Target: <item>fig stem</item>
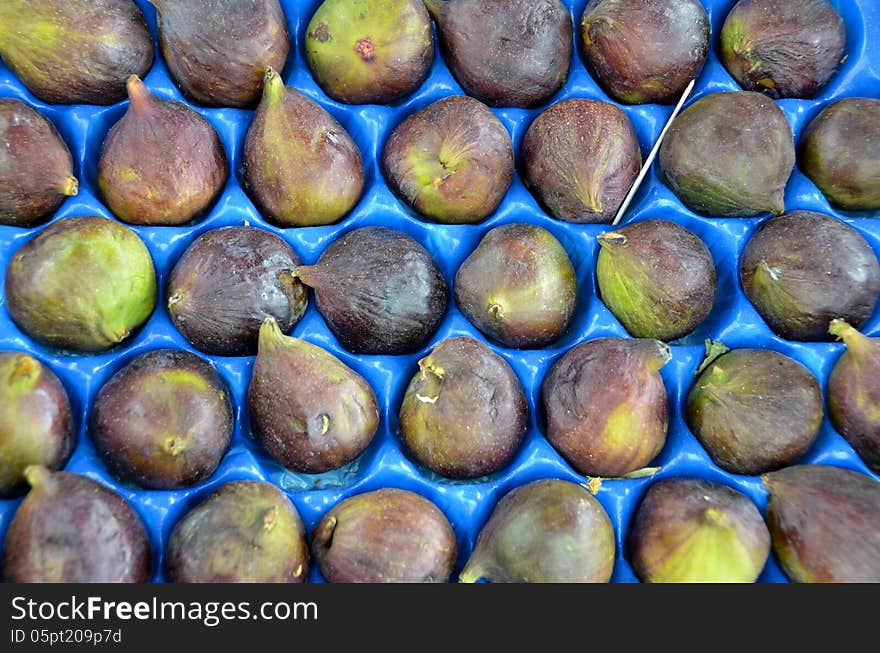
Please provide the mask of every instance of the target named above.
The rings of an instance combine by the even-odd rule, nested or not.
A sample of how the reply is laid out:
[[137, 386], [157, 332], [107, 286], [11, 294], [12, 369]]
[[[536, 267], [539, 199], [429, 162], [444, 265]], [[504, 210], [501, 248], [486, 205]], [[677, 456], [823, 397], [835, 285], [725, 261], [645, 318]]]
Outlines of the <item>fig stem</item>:
[[278, 73], [270, 66], [268, 66], [264, 75], [264, 84], [263, 97], [268, 103], [273, 104], [277, 102], [283, 98], [285, 91], [285, 84]]
[[64, 180], [61, 189], [61, 193], [66, 196], [76, 196], [78, 192], [78, 181], [76, 177], [70, 176]]
[[129, 99], [129, 107], [136, 111], [142, 108], [145, 108], [151, 104], [153, 97], [141, 79], [137, 75], [133, 74], [128, 77], [126, 86]]
[[28, 483], [32, 488], [43, 487], [50, 489], [54, 484], [49, 471], [44, 465], [28, 465], [24, 470], [23, 474]]
[[279, 342], [285, 337], [274, 317], [270, 316], [264, 319], [259, 332], [258, 341], [258, 353], [263, 351], [268, 347], [272, 346]]
[[871, 339], [860, 332], [842, 319], [836, 319], [831, 321], [829, 328], [829, 333], [843, 340], [847, 348], [851, 350], [862, 351], [871, 348], [872, 344]]
[[479, 580], [483, 572], [476, 566], [467, 565], [462, 571], [458, 580], [459, 583], [472, 584]]
[[597, 238], [601, 246], [611, 249], [621, 246], [627, 245], [628, 239], [625, 235], [618, 232], [608, 232], [599, 235]]
[[444, 0], [423, 0], [424, 4], [434, 20], [440, 22], [445, 16], [447, 2]]
[[730, 351], [730, 348], [725, 345], [720, 341], [713, 341], [708, 338], [705, 342], [705, 349], [706, 353], [702, 362], [693, 375], [698, 376], [721, 356]]

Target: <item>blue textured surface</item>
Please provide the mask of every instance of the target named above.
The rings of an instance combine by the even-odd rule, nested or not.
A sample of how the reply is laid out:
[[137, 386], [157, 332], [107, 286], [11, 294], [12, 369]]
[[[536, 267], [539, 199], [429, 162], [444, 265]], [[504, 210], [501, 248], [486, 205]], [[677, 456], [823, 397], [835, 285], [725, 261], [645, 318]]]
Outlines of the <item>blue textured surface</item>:
[[[400, 451], [397, 414], [405, 387], [417, 368], [417, 360], [441, 340], [460, 334], [483, 339], [453, 304], [428, 348], [408, 356], [353, 356], [341, 348], [312, 304], [292, 334], [329, 349], [370, 381], [380, 399], [381, 429], [367, 451], [347, 468], [315, 477], [288, 472], [268, 458], [249, 437], [245, 395], [254, 359], [210, 357], [232, 388], [236, 407], [236, 427], [231, 448], [213, 478], [186, 491], [145, 491], [119, 484], [98, 459], [88, 435], [88, 413], [97, 391], [109, 377], [137, 354], [160, 347], [192, 349], [172, 325], [162, 300], [144, 329], [122, 347], [103, 355], [62, 356], [35, 345], [12, 323], [4, 306], [0, 313], [0, 349], [26, 350], [51, 366], [67, 387], [78, 423], [78, 444], [66, 469], [95, 478], [115, 488], [132, 503], [147, 525], [153, 546], [155, 580], [162, 580], [163, 552], [170, 531], [183, 512], [217, 486], [233, 479], [266, 479], [287, 490], [310, 531], [328, 508], [349, 495], [388, 486], [414, 490], [435, 502], [453, 523], [459, 542], [458, 572], [469, 554], [478, 533], [499, 497], [516, 486], [550, 476], [585, 483], [560, 457], [542, 436], [539, 386], [549, 366], [574, 344], [604, 336], [627, 336], [624, 329], [598, 299], [594, 275], [598, 235], [608, 227], [564, 224], [544, 214], [516, 176], [500, 210], [480, 226], [442, 226], [425, 223], [412, 216], [386, 188], [376, 161], [391, 130], [409, 114], [445, 96], [462, 93], [438, 53], [429, 78], [412, 96], [395, 106], [349, 106], [330, 101], [315, 84], [305, 63], [302, 42], [307, 22], [321, 0], [282, 0], [293, 44], [283, 78], [330, 111], [349, 131], [363, 152], [366, 166], [365, 193], [353, 213], [336, 226], [281, 230], [266, 224], [242, 191], [239, 180], [243, 145], [252, 111], [195, 108], [215, 126], [224, 141], [233, 171], [221, 199], [203, 221], [188, 227], [135, 227], [154, 257], [162, 289], [174, 262], [199, 234], [217, 227], [247, 223], [278, 233], [293, 246], [305, 263], [312, 263], [339, 234], [364, 225], [387, 225], [408, 233], [434, 254], [451, 286], [457, 268], [489, 229], [508, 222], [531, 222], [549, 229], [565, 246], [577, 270], [580, 298], [572, 330], [550, 349], [523, 352], [489, 345], [511, 364], [526, 389], [531, 414], [529, 434], [508, 468], [489, 478], [465, 483], [447, 481], [417, 467]], [[688, 212], [651, 170], [625, 222], [654, 217], [671, 219], [696, 233], [710, 246], [720, 278], [716, 304], [708, 320], [693, 334], [673, 344], [673, 359], [663, 370], [672, 417], [666, 446], [653, 464], [662, 468], [653, 478], [603, 481], [597, 496], [614, 523], [619, 548], [612, 581], [636, 581], [626, 558], [625, 538], [634, 510], [650, 483], [663, 478], [690, 476], [723, 482], [749, 495], [763, 512], [767, 498], [759, 478], [729, 474], [716, 467], [688, 429], [682, 417], [683, 404], [701, 358], [704, 338], [722, 339], [729, 347], [752, 346], [775, 349], [805, 364], [826, 388], [827, 376], [844, 346], [834, 343], [795, 343], [776, 338], [744, 297], [737, 277], [738, 262], [747, 239], [764, 219], [707, 219]], [[96, 197], [96, 162], [105, 133], [124, 114], [127, 102], [108, 107], [46, 105], [29, 94], [9, 70], [0, 63], [0, 95], [21, 98], [55, 121], [73, 154], [81, 192], [62, 206], [55, 218], [94, 214], [113, 217]], [[780, 100], [797, 140], [804, 127], [828, 102], [849, 96], [880, 97], [880, 3], [875, 0], [832, 0], [846, 20], [848, 57], [838, 74], [814, 101]], [[815, 187], [797, 168], [786, 189], [786, 210], [808, 209], [836, 215], [862, 233], [880, 255], [880, 212], [852, 214], [832, 210]], [[691, 101], [709, 92], [739, 90], [715, 54], [722, 23], [735, 0], [704, 0], [713, 29], [711, 54]], [[825, 418], [818, 440], [801, 462], [837, 465], [871, 473]], [[623, 107], [633, 122], [645, 156], [671, 113], [670, 106]], [[608, 100], [574, 54], [566, 87], [550, 101], [579, 97]], [[155, 65], [144, 81], [157, 96], [184, 102], [157, 50]], [[517, 152], [524, 133], [540, 110], [500, 109], [495, 112], [510, 132]], [[39, 231], [0, 226], [0, 262], [4, 268], [12, 253]], [[19, 500], [0, 500], [0, 536], [4, 535]], [[772, 556], [759, 580], [776, 582], [786, 580]], [[156, 13], [146, 0], [137, 0], [149, 23], [155, 39]], [[567, 0], [576, 28], [587, 0]], [[869, 335], [880, 336], [880, 309], [865, 326]], [[310, 580], [322, 580], [314, 568]]]

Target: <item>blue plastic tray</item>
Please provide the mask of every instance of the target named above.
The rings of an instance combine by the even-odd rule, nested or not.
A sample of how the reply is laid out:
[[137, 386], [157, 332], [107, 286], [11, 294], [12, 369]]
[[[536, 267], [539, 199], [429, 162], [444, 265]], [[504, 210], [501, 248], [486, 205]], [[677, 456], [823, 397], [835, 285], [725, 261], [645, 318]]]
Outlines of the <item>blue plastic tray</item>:
[[[247, 223], [278, 233], [293, 246], [305, 263], [312, 263], [340, 233], [366, 225], [387, 225], [408, 233], [433, 253], [451, 286], [457, 268], [489, 229], [508, 222], [531, 222], [549, 229], [565, 246], [577, 270], [580, 293], [577, 314], [569, 334], [552, 347], [537, 351], [517, 351], [489, 345], [512, 365], [525, 387], [531, 413], [529, 433], [512, 463], [502, 473], [472, 482], [450, 482], [416, 466], [403, 454], [397, 437], [399, 404], [419, 359], [444, 338], [466, 334], [485, 340], [453, 305], [429, 346], [417, 354], [402, 356], [354, 356], [342, 349], [312, 304], [292, 334], [329, 349], [370, 381], [380, 399], [381, 425], [373, 443], [358, 460], [341, 470], [317, 476], [290, 473], [271, 460], [250, 438], [245, 398], [254, 358], [210, 357], [232, 388], [236, 406], [236, 426], [232, 445], [216, 474], [205, 483], [184, 491], [145, 491], [118, 483], [97, 457], [87, 432], [89, 410], [99, 388], [136, 354], [162, 347], [193, 349], [172, 325], [162, 300], [143, 330], [122, 348], [101, 355], [69, 356], [34, 345], [11, 321], [4, 307], [0, 312], [0, 349], [25, 350], [50, 365], [67, 387], [78, 424], [78, 445], [65, 469], [95, 478], [118, 490], [144, 518], [153, 544], [154, 581], [163, 581], [163, 554], [171, 529], [184, 512], [222, 483], [236, 479], [269, 480], [287, 491], [310, 530], [330, 507], [350, 495], [388, 486], [414, 490], [435, 502], [453, 523], [459, 542], [458, 572], [470, 553], [478, 533], [498, 499], [513, 488], [538, 478], [555, 477], [585, 483], [543, 438], [540, 413], [540, 383], [551, 364], [573, 345], [599, 337], [628, 335], [598, 298], [594, 273], [598, 236], [608, 227], [564, 224], [545, 215], [517, 177], [497, 213], [480, 226], [443, 226], [424, 223], [408, 212], [386, 187], [376, 161], [391, 130], [408, 115], [445, 96], [462, 93], [438, 52], [429, 78], [415, 94], [395, 106], [349, 106], [329, 101], [312, 79], [303, 54], [302, 40], [307, 23], [321, 0], [282, 0], [293, 44], [283, 78], [330, 111], [350, 132], [363, 152], [366, 168], [365, 194], [351, 215], [336, 226], [280, 230], [265, 223], [241, 189], [239, 178], [244, 140], [252, 111], [195, 108], [216, 127], [225, 144], [233, 171], [220, 201], [203, 221], [188, 227], [135, 227], [154, 257], [162, 290], [174, 262], [199, 234], [217, 227]], [[651, 482], [667, 477], [698, 477], [725, 483], [749, 495], [763, 511], [767, 497], [759, 478], [726, 473], [715, 466], [684, 423], [681, 410], [708, 337], [721, 340], [731, 347], [751, 346], [775, 349], [805, 364], [824, 386], [843, 345], [786, 342], [773, 334], [745, 298], [738, 282], [738, 261], [746, 241], [763, 219], [707, 219], [689, 212], [651, 170], [625, 221], [657, 217], [674, 220], [699, 235], [710, 247], [719, 273], [718, 300], [709, 318], [695, 333], [673, 344], [673, 359], [663, 370], [672, 416], [666, 446], [653, 464], [662, 468], [653, 478], [603, 481], [597, 496], [613, 522], [619, 546], [612, 581], [631, 582], [637, 580], [626, 558], [626, 535], [635, 508]], [[92, 214], [113, 217], [96, 197], [96, 163], [104, 135], [126, 110], [125, 102], [110, 107], [45, 105], [29, 94], [9, 70], [0, 64], [0, 94], [25, 100], [55, 122], [72, 151], [81, 191], [62, 206], [55, 218]], [[880, 4], [875, 0], [831, 0], [846, 19], [848, 58], [837, 75], [815, 101], [780, 100], [797, 140], [806, 124], [830, 101], [849, 96], [880, 97], [880, 49], [870, 43], [880, 31]], [[786, 191], [786, 210], [808, 209], [836, 215], [862, 233], [880, 256], [880, 212], [853, 214], [832, 210], [814, 185], [796, 168]], [[718, 33], [735, 0], [704, 0], [713, 29], [710, 55], [691, 101], [711, 92], [739, 90], [716, 56]], [[826, 418], [817, 441], [802, 461], [840, 466], [871, 473]], [[645, 156], [671, 113], [671, 106], [623, 107], [634, 124]], [[574, 55], [568, 82], [551, 102], [576, 97], [608, 100]], [[157, 50], [156, 63], [145, 80], [151, 91], [163, 98], [184, 102]], [[495, 112], [511, 133], [515, 149], [539, 110], [500, 109]], [[4, 269], [11, 254], [39, 231], [0, 226], [0, 263]], [[20, 500], [0, 500], [0, 537], [4, 534]], [[773, 582], [787, 580], [772, 556], [759, 580]], [[586, 0], [563, 0], [571, 9], [576, 34]], [[147, 19], [155, 40], [156, 12], [146, 0], [137, 0]], [[880, 309], [866, 325], [866, 333], [880, 337]], [[314, 564], [310, 581], [323, 580]]]

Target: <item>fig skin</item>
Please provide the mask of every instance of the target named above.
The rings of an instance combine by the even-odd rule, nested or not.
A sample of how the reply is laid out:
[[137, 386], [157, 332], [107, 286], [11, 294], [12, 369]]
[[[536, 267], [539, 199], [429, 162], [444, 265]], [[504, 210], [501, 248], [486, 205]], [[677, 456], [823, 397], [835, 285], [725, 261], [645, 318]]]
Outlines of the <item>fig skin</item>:
[[288, 469], [313, 474], [336, 469], [354, 460], [366, 449], [378, 429], [379, 417], [376, 395], [368, 382], [330, 353], [303, 340], [283, 335], [276, 321], [269, 316], [260, 330], [259, 347], [247, 396], [253, 435], [273, 459]]
[[332, 508], [315, 527], [312, 538], [313, 555], [325, 579], [332, 583], [446, 583], [452, 573], [457, 553], [457, 542], [451, 525], [441, 510], [427, 499], [410, 491], [386, 488], [349, 497]]
[[679, 99], [688, 83], [700, 75], [708, 53], [710, 37], [709, 19], [701, 3], [697, 0], [590, 0], [584, 10], [580, 27], [580, 41], [587, 70], [608, 95], [619, 102], [630, 104], [660, 103], [673, 104]]
[[880, 209], [880, 120], [880, 100], [864, 98], [845, 98], [829, 105], [807, 126], [800, 140], [799, 165], [804, 174], [816, 184], [831, 205], [841, 209], [855, 211]]
[[465, 92], [490, 106], [532, 108], [544, 103], [565, 84], [571, 57], [573, 25], [567, 8], [558, 0], [423, 0], [436, 24], [443, 56], [453, 76]]
[[153, 45], [150, 33], [141, 11], [132, 0], [4, 0], [0, 7], [0, 58], [37, 98], [51, 104], [78, 104], [111, 105], [124, 99], [126, 95], [126, 81], [130, 75], [144, 76], [153, 65]]
[[71, 153], [58, 131], [48, 119], [24, 103], [11, 98], [0, 98], [0, 141], [5, 145], [0, 161], [0, 224], [26, 228], [38, 226], [48, 221], [65, 200], [78, 193], [78, 181], [73, 174], [73, 165]]
[[629, 535], [630, 561], [636, 574], [645, 583], [754, 583], [764, 567], [770, 552], [770, 534], [757, 507], [746, 495], [724, 485], [699, 479], [673, 479], [653, 483], [638, 508]]
[[327, 111], [292, 87], [286, 87], [277, 72], [270, 68], [265, 75], [264, 92], [247, 135], [244, 148], [243, 180], [246, 191], [265, 219], [280, 227], [297, 227], [327, 225], [337, 222], [350, 212], [361, 196], [364, 182], [363, 160], [359, 149], [346, 130]]
[[69, 458], [75, 443], [75, 436], [70, 402], [65, 388], [51, 369], [27, 353], [3, 350], [0, 354], [0, 498], [11, 498], [22, 494], [27, 486], [24, 471], [29, 465], [43, 465], [52, 470], [63, 468]]
[[398, 198], [422, 217], [444, 224], [476, 224], [486, 219], [498, 208], [512, 181], [514, 169], [513, 145], [506, 128], [484, 104], [467, 96], [453, 96], [442, 99], [411, 115], [394, 130], [385, 145], [381, 159], [382, 172], [390, 188]]
[[390, 355], [412, 353], [424, 346], [437, 330], [446, 312], [449, 294], [445, 279], [430, 253], [417, 242], [402, 232], [386, 227], [363, 227], [348, 232], [327, 247], [315, 265], [297, 267], [293, 276], [314, 290], [317, 308], [342, 346], [353, 353]]
[[823, 405], [821, 391], [815, 377], [800, 363], [775, 351], [756, 349], [737, 349], [724, 354], [705, 365], [705, 369], [698, 377], [687, 398], [686, 416], [689, 427], [717, 465], [728, 472], [753, 475], [769, 472], [790, 464], [808, 451], [817, 437], [823, 416]]
[[229, 388], [221, 376], [209, 362], [187, 351], [163, 349], [148, 352], [137, 357], [116, 373], [99, 391], [92, 410], [92, 437], [97, 451], [116, 477], [147, 489], [181, 489], [203, 481], [215, 472], [228, 448], [235, 423]]
[[519, 348], [542, 348], [558, 340], [570, 327], [577, 305], [577, 282], [574, 268], [566, 251], [550, 232], [538, 226], [525, 224], [510, 224], [497, 227], [488, 232], [460, 267], [455, 277], [454, 288], [456, 302], [467, 319], [483, 333], [506, 347]]
[[775, 555], [791, 581], [806, 583], [880, 583], [880, 482], [860, 473], [836, 467], [816, 465], [798, 465], [764, 475], [761, 479], [769, 492], [767, 519]]
[[673, 122], [659, 150], [659, 165], [666, 184], [689, 209], [699, 214], [723, 217], [749, 217], [768, 212], [778, 216], [784, 212], [784, 195], [785, 187], [794, 167], [795, 155], [792, 132], [784, 114], [772, 100], [759, 93], [740, 91], [715, 93], [704, 96], [685, 109]]
[[183, 254], [171, 272], [166, 289], [166, 301], [169, 314], [174, 324], [190, 344], [206, 354], [220, 356], [248, 356], [256, 354], [259, 330], [266, 317], [274, 317], [283, 333], [289, 333], [305, 312], [308, 302], [308, 290], [291, 274], [301, 262], [295, 251], [279, 236], [257, 228], [232, 226], [209, 231], [196, 238]]
[[601, 247], [598, 255], [596, 276], [601, 299], [631, 335], [637, 338], [651, 338], [669, 342], [689, 334], [701, 325], [711, 312], [716, 294], [717, 274], [711, 253], [703, 241], [693, 233], [670, 221], [653, 219], [634, 223], [597, 237]]
[[289, 54], [290, 43], [285, 16], [278, 0], [254, 0], [244, 3], [238, 0], [149, 0], [157, 8], [159, 44], [170, 73], [183, 94], [190, 100], [205, 106], [220, 107], [250, 108], [259, 101], [263, 86], [263, 77], [267, 65], [281, 71]]
[[788, 98], [810, 98], [823, 88], [838, 70], [846, 43], [846, 33], [842, 17], [827, 0], [740, 0], [727, 15], [720, 36], [720, 58], [726, 69], [744, 89], [763, 93], [775, 99]]
[[52, 472], [38, 465], [26, 468], [25, 475], [32, 488], [17, 509], [5, 538], [3, 568], [5, 581], [15, 583], [146, 583], [150, 575], [151, 559], [150, 544], [143, 522], [127, 502], [115, 491], [85, 476], [64, 472]]
[[474, 550], [459, 577], [459, 582], [472, 583], [482, 578], [494, 583], [607, 583], [612, 575], [615, 552], [615, 540], [613, 526], [602, 506], [585, 488], [570, 482], [559, 480], [539, 480], [514, 489], [500, 500], [479, 534]]
[[832, 339], [827, 330], [829, 321], [840, 316], [859, 328], [869, 319], [880, 296], [880, 264], [870, 245], [855, 229], [832, 217], [808, 211], [795, 211], [765, 222], [747, 243], [740, 264], [740, 277], [745, 294], [771, 329], [783, 338], [802, 341], [826, 341]]
[[437, 345], [430, 355], [418, 361], [419, 370], [409, 383], [400, 410], [400, 437], [410, 454], [419, 462], [441, 476], [458, 479], [476, 478], [496, 472], [509, 464], [522, 442], [528, 427], [528, 408], [522, 386], [508, 363], [480, 341], [469, 337], [449, 338]]
[[324, 0], [312, 17], [306, 29], [305, 48], [306, 59], [316, 82], [331, 99], [348, 104], [388, 104], [401, 99], [418, 89], [428, 76], [434, 57], [434, 44], [430, 18], [421, 0]]
[[152, 259], [143, 241], [131, 230], [112, 220], [95, 216], [63, 218], [48, 225], [14, 254], [7, 267], [4, 286], [7, 308], [15, 324], [32, 339], [46, 346], [78, 352], [102, 352], [126, 339], [149, 318], [156, 304], [156, 277]]
[[174, 226], [186, 224], [205, 213], [222, 191], [228, 175], [228, 164], [222, 141], [216, 131], [206, 119], [185, 105], [154, 97], [139, 78], [132, 76], [128, 82], [129, 106], [125, 115], [110, 129], [103, 143], [97, 170], [97, 180], [102, 199], [117, 218], [129, 224]]
[[631, 122], [624, 112], [610, 103], [583, 99], [571, 99], [554, 104], [538, 116], [526, 132], [522, 145], [523, 181], [545, 211], [557, 219], [578, 223], [611, 223], [641, 169], [642, 159], [638, 140]]
[[304, 525], [295, 507], [284, 493], [268, 482], [234, 481], [222, 485], [203, 501], [189, 511], [176, 523], [169, 539], [166, 560], [166, 574], [173, 583], [305, 583], [308, 575], [309, 552]]

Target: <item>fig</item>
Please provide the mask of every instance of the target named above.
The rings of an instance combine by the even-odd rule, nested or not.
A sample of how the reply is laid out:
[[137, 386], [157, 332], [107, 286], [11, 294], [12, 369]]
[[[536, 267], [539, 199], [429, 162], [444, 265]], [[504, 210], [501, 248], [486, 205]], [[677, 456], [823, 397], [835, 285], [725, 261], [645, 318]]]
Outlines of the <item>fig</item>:
[[880, 99], [856, 98], [845, 98], [829, 105], [807, 126], [800, 140], [799, 164], [801, 169], [816, 185], [832, 205], [841, 209], [857, 211], [862, 210], [872, 211], [880, 209]]
[[659, 150], [659, 166], [668, 186], [688, 208], [697, 213], [723, 217], [749, 217], [768, 212], [778, 216], [784, 212], [784, 190], [794, 166], [795, 156], [792, 132], [784, 114], [772, 100], [759, 93], [740, 91], [714, 93], [704, 96], [689, 106], [673, 122]]
[[414, 240], [402, 232], [386, 227], [363, 227], [348, 232], [326, 248], [315, 265], [295, 268], [294, 277], [314, 289], [317, 308], [343, 347], [355, 353], [368, 354], [395, 354], [412, 353], [424, 346], [438, 328], [446, 312], [449, 292], [443, 275], [430, 253]]
[[615, 551], [615, 536], [611, 521], [599, 502], [584, 488], [571, 482], [559, 480], [539, 480], [514, 489], [499, 501], [480, 532], [474, 549], [459, 577], [459, 582], [471, 583], [481, 579], [498, 583], [605, 583], [609, 581], [613, 570]]
[[672, 341], [691, 333], [704, 322], [712, 310], [716, 294], [717, 274], [711, 253], [703, 241], [690, 231], [668, 220], [653, 219], [638, 222], [598, 236], [600, 247], [597, 263], [596, 277], [601, 299], [629, 333], [635, 337]]
[[754, 503], [745, 495], [725, 485], [699, 479], [673, 479], [653, 483], [638, 508], [629, 535], [630, 561], [636, 573], [643, 582], [658, 583], [754, 583], [763, 569], [770, 552], [770, 535], [761, 515]]
[[550, 232], [538, 226], [525, 224], [507, 224], [490, 230], [461, 265], [456, 275], [454, 285], [455, 299], [462, 313], [482, 332], [506, 347], [525, 348], [538, 348], [550, 345], [567, 332], [574, 316], [577, 300], [577, 282], [574, 268], [565, 249]]
[[116, 217], [125, 222], [136, 225], [183, 225], [202, 215], [221, 193], [228, 174], [227, 158], [220, 137], [208, 121], [184, 104], [155, 98], [139, 78], [132, 76], [128, 82], [129, 106], [125, 115], [110, 129], [103, 143], [97, 169], [97, 181], [102, 198]]
[[238, 0], [149, 0], [157, 8], [159, 44], [171, 75], [186, 97], [205, 106], [250, 108], [259, 100], [263, 86], [263, 76], [267, 65], [279, 70], [284, 67], [290, 47], [285, 15], [278, 0], [256, 0], [244, 3]]
[[305, 529], [297, 510], [285, 494], [269, 482], [233, 481], [223, 485], [183, 516], [175, 525], [168, 542], [165, 573], [172, 582], [183, 583], [304, 583], [308, 575], [309, 552]]
[[48, 225], [14, 254], [8, 264], [4, 286], [6, 305], [12, 319], [25, 334], [40, 343], [51, 347], [82, 352], [103, 352], [126, 339], [150, 317], [156, 302], [156, 275], [151, 256], [143, 241], [131, 230], [112, 220], [95, 216], [82, 216], [61, 219]]
[[274, 459], [288, 469], [308, 473], [319, 473], [339, 468], [357, 458], [370, 443], [378, 427], [379, 417], [376, 395], [367, 381], [330, 353], [303, 340], [285, 336], [274, 319], [268, 316], [260, 330], [259, 347], [247, 396], [253, 435]]
[[789, 578], [797, 582], [864, 583], [880, 583], [880, 482], [860, 473], [836, 467], [815, 465], [798, 465], [767, 474], [761, 479], [769, 492], [767, 519], [775, 555]]
[[109, 105], [124, 100], [126, 93], [126, 81], [130, 75], [144, 76], [153, 65], [153, 45], [150, 33], [141, 11], [132, 0], [4, 0], [0, 5], [0, 58], [37, 98], [51, 104], [82, 104]]
[[720, 39], [720, 57], [727, 70], [744, 89], [763, 93], [773, 98], [810, 98], [823, 88], [835, 73], [841, 61], [846, 42], [846, 33], [842, 17], [827, 0], [788, 0], [782, 4], [774, 0], [740, 0], [729, 13], [722, 28]]
[[387, 104], [403, 98], [417, 89], [428, 76], [434, 57], [434, 45], [430, 17], [420, 0], [324, 0], [315, 12], [306, 28], [305, 49], [306, 59], [317, 83], [328, 96], [340, 102], [351, 104]]
[[335, 583], [443, 583], [448, 581], [456, 559], [457, 542], [451, 525], [443, 513], [430, 501], [413, 492], [390, 488], [386, 488], [349, 497], [332, 508], [316, 526], [312, 538], [312, 548], [315, 559], [325, 579]]
[[244, 148], [243, 181], [246, 192], [265, 218], [280, 227], [296, 227], [334, 224], [354, 207], [361, 195], [364, 182], [363, 162], [359, 149], [348, 133], [327, 111], [292, 87], [286, 87], [277, 72], [270, 68], [266, 73], [263, 95], [247, 135]]
[[419, 370], [409, 383], [400, 410], [400, 436], [407, 449], [416, 460], [438, 474], [452, 478], [473, 478], [490, 474], [504, 468], [512, 459], [523, 440], [528, 426], [528, 408], [522, 386], [508, 363], [480, 341], [469, 337], [457, 337], [445, 340], [436, 346], [431, 354], [418, 362]]
[[4, 146], [0, 153], [0, 224], [26, 228], [38, 226], [46, 222], [69, 196], [75, 196], [78, 191], [78, 181], [73, 175], [73, 165], [71, 153], [54, 125], [45, 117], [24, 103], [11, 98], [0, 98], [0, 141]]
[[263, 321], [270, 316], [276, 320], [282, 332], [289, 333], [305, 312], [308, 301], [307, 289], [291, 274], [301, 262], [294, 250], [279, 236], [257, 228], [232, 226], [205, 232], [192, 242], [172, 270], [166, 289], [167, 309], [174, 325], [194, 347], [207, 354], [221, 356], [248, 356], [256, 354], [259, 331]]
[[617, 101], [630, 104], [658, 103], [673, 104], [679, 99], [689, 82], [700, 75], [708, 53], [710, 37], [709, 18], [699, 0], [590, 0], [585, 7], [581, 22], [580, 39], [586, 67], [592, 76], [608, 95]]
[[688, 425], [716, 464], [727, 471], [740, 474], [762, 474], [790, 464], [808, 451], [817, 437], [823, 416], [822, 396], [817, 380], [805, 367], [795, 360], [774, 351], [758, 349], [735, 349], [713, 359], [711, 352], [687, 398], [686, 413]]
[[0, 498], [14, 497], [22, 493], [27, 485], [23, 472], [29, 465], [42, 465], [54, 471], [65, 465], [74, 447], [75, 437], [71, 408], [66, 390], [58, 378], [49, 367], [25, 352], [1, 351], [0, 356]]
[[513, 147], [507, 129], [484, 104], [467, 96], [453, 96], [444, 98], [411, 115], [392, 132], [382, 152], [381, 167], [390, 188], [398, 198], [412, 208], [422, 217], [445, 224], [476, 224], [486, 219], [497, 209], [512, 181], [514, 169]]
[[789, 340], [812, 341], [829, 340], [828, 325], [833, 318], [843, 318], [859, 328], [869, 319], [880, 296], [880, 264], [870, 245], [855, 229], [830, 216], [807, 211], [796, 211], [766, 221], [747, 243], [740, 264], [740, 278], [746, 295], [761, 316], [775, 333]]
[[39, 465], [27, 467], [24, 473], [31, 488], [15, 513], [5, 537], [3, 567], [5, 581], [13, 583], [146, 583], [149, 579], [151, 563], [150, 544], [143, 522], [127, 502], [113, 490], [87, 477], [67, 472], [52, 472]]
[[551, 445], [581, 474], [598, 477], [619, 477], [645, 467], [659, 454], [665, 443], [668, 425], [668, 409], [665, 385], [658, 371], [672, 358], [669, 346], [656, 340], [640, 339], [600, 338], [577, 346], [570, 350], [551, 367], [542, 385], [541, 394], [546, 420], [546, 436]]
[[526, 132], [522, 145], [523, 181], [541, 206], [556, 219], [578, 223], [611, 223], [641, 169], [642, 161], [639, 143], [632, 124], [624, 112], [610, 103], [583, 99], [571, 99], [554, 104], [537, 117]]

